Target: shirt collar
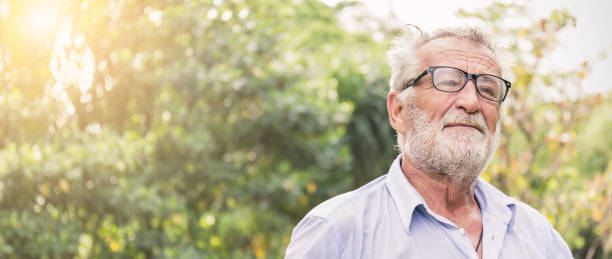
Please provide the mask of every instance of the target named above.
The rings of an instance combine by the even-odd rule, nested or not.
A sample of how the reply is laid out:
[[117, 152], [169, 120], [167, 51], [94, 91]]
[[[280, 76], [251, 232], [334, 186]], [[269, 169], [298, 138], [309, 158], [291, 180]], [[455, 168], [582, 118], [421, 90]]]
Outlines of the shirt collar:
[[425, 201], [409, 182], [403, 173], [401, 166], [401, 154], [399, 154], [392, 164], [386, 178], [386, 184], [400, 216], [403, 225], [406, 231], [410, 234], [410, 225], [414, 211], [419, 205], [425, 206]]
[[476, 182], [475, 194], [482, 211], [491, 215], [502, 222], [507, 225], [509, 230], [513, 229], [514, 222], [515, 218], [516, 208], [518, 201], [514, 198], [508, 196], [484, 180], [480, 178]]
[[[402, 155], [400, 154], [393, 162], [388, 172], [386, 179], [386, 184], [400, 216], [403, 225], [408, 234], [410, 231], [410, 226], [415, 209], [419, 206], [425, 206], [425, 201], [415, 188], [410, 183], [405, 176], [401, 168], [401, 161]], [[517, 200], [507, 196], [484, 180], [480, 178], [476, 182], [475, 193], [482, 211], [491, 215], [502, 222], [507, 225], [510, 231], [514, 225], [515, 211]]]

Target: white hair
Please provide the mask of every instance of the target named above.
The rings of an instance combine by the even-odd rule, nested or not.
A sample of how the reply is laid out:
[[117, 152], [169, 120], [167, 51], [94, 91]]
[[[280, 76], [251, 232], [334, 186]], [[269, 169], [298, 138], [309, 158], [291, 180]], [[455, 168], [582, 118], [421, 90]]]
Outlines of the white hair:
[[405, 83], [420, 72], [421, 57], [417, 55], [418, 49], [427, 43], [436, 39], [444, 38], [467, 39], [479, 45], [485, 46], [493, 52], [497, 64], [501, 69], [502, 73], [501, 77], [511, 79], [512, 75], [509, 64], [511, 60], [509, 55], [508, 55], [492, 41], [491, 36], [480, 29], [471, 27], [453, 28], [445, 28], [430, 32], [424, 32], [415, 26], [409, 26], [409, 28], [404, 28], [401, 35], [393, 40], [387, 54], [388, 61], [391, 68], [390, 91], [398, 91], [402, 89]]

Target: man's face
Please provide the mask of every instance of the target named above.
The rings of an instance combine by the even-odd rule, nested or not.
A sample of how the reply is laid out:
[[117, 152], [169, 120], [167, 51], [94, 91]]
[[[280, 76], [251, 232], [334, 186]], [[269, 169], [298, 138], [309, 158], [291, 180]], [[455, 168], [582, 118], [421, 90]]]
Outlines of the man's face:
[[[433, 87], [430, 75], [426, 75], [413, 89], [406, 108], [404, 109], [406, 121], [404, 135], [403, 150], [417, 168], [442, 174], [453, 175], [460, 179], [469, 179], [477, 177], [485, 167], [495, 148], [499, 133], [499, 104], [488, 101], [479, 96], [472, 80], [468, 81], [466, 86], [460, 91], [455, 93], [449, 93], [438, 91]], [[467, 40], [447, 38], [440, 38], [423, 45], [417, 53], [423, 58], [422, 69], [432, 66], [452, 66], [470, 73], [479, 74], [484, 73], [498, 75], [502, 74], [492, 52], [484, 46], [478, 46]]]

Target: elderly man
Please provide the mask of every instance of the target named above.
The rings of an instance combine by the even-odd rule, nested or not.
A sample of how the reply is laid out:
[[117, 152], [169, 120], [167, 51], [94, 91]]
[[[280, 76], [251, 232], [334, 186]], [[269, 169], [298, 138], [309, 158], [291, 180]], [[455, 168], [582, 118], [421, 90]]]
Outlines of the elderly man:
[[295, 227], [285, 258], [556, 258], [572, 258], [571, 253], [567, 245], [545, 217], [524, 203], [507, 196], [483, 180], [479, 178], [492, 156], [500, 135], [501, 107], [512, 85], [506, 80], [499, 52], [485, 35], [477, 29], [442, 29], [432, 33], [407, 33], [394, 42], [388, 54], [392, 71], [387, 106], [391, 126], [397, 131], [400, 153], [387, 174], [354, 191], [337, 196], [317, 206]]

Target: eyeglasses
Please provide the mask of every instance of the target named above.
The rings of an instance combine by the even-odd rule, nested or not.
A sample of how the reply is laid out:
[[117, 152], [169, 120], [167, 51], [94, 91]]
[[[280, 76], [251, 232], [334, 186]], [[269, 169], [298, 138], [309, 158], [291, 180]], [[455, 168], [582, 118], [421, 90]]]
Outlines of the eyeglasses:
[[431, 66], [405, 84], [405, 86], [400, 91], [414, 85], [423, 77], [428, 73], [431, 75], [433, 87], [439, 91], [451, 93], [461, 91], [466, 85], [468, 80], [473, 80], [479, 95], [487, 100], [495, 102], [503, 102], [505, 99], [511, 87], [511, 83], [508, 81], [497, 76], [489, 74], [471, 74], [457, 68], [446, 66]]

